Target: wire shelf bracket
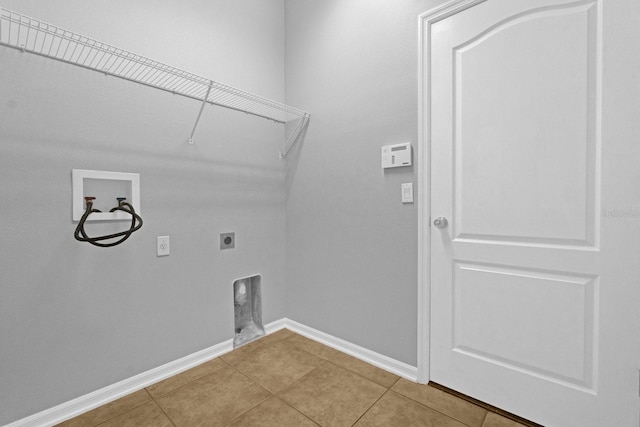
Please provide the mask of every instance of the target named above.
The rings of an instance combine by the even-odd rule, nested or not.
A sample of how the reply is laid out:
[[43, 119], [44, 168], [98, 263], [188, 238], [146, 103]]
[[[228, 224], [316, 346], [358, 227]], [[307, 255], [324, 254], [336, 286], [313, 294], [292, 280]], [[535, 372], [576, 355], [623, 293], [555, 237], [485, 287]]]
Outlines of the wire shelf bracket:
[[193, 128], [189, 138], [189, 142], [190, 144], [194, 144], [195, 143], [194, 139], [194, 135], [198, 124], [205, 106], [207, 102], [207, 100], [210, 94], [213, 83], [213, 81], [211, 81], [207, 90], [207, 92], [203, 100]]
[[0, 45], [16, 49], [99, 72], [202, 102], [195, 124], [189, 138], [189, 143], [194, 143], [194, 134], [206, 104], [214, 105], [242, 112], [282, 124], [298, 120], [293, 132], [287, 139], [280, 153], [280, 157], [285, 157], [292, 145], [297, 141], [310, 118], [308, 112], [212, 80], [90, 38], [39, 20], [0, 7]]

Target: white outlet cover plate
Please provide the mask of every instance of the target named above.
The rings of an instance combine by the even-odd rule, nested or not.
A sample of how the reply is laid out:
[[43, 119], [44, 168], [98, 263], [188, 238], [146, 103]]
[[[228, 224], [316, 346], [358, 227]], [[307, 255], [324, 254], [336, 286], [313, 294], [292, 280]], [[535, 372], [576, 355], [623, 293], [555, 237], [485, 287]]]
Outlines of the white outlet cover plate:
[[413, 193], [413, 183], [403, 183], [401, 184], [402, 194], [402, 203], [412, 203], [414, 202]]
[[168, 256], [170, 253], [170, 237], [168, 236], [158, 236], [157, 239], [157, 256]]

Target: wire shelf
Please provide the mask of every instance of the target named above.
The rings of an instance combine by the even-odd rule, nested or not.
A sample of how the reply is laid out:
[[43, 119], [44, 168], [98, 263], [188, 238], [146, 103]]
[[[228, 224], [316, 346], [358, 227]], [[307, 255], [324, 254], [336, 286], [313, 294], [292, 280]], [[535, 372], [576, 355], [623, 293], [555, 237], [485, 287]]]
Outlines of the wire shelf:
[[[206, 103], [242, 112], [274, 121], [278, 123], [284, 123], [294, 120], [300, 120], [293, 133], [290, 135], [281, 152], [283, 158], [310, 118], [310, 114], [304, 111], [212, 80], [90, 38], [4, 8], [0, 8], [0, 45], [6, 46], [99, 72], [196, 100]], [[192, 132], [190, 140], [194, 137]]]

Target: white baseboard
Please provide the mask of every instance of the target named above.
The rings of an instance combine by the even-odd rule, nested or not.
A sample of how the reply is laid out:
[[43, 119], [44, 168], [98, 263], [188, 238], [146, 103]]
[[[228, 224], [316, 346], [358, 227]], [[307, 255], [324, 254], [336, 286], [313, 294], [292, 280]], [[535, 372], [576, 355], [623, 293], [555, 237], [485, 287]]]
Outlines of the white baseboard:
[[282, 319], [277, 320], [270, 323], [264, 326], [265, 331], [266, 335], [268, 335], [278, 331], [282, 329], [286, 328], [286, 318], [282, 318]]
[[5, 426], [6, 427], [49, 427], [62, 422], [122, 397], [208, 361], [213, 359], [233, 350], [233, 340], [229, 339], [223, 342], [160, 366], [121, 381], [51, 408], [19, 420]]
[[[115, 400], [227, 353], [233, 350], [233, 340], [229, 339], [223, 342], [168, 363], [72, 400], [8, 424], [4, 427], [50, 427]], [[270, 334], [285, 328], [316, 341], [348, 354], [373, 365], [412, 381], [417, 379], [417, 368], [319, 331], [289, 319], [284, 318], [265, 325], [265, 333]]]
[[375, 366], [416, 383], [418, 371], [416, 367], [412, 366], [389, 357], [333, 336], [299, 323], [290, 319], [284, 319], [285, 327], [296, 333], [350, 355]]

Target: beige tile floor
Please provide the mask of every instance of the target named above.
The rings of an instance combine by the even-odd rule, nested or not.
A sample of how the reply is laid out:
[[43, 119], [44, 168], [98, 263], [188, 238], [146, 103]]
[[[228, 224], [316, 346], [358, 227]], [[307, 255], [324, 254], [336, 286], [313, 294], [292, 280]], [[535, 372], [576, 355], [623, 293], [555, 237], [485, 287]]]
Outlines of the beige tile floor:
[[292, 332], [284, 329], [239, 348], [234, 351], [60, 424], [64, 427], [119, 426], [135, 427], [148, 426], [158, 427], [207, 426], [243, 426], [304, 427], [308, 426], [407, 427], [411, 426], [440, 427], [522, 427], [523, 425], [432, 386], [416, 384]]

